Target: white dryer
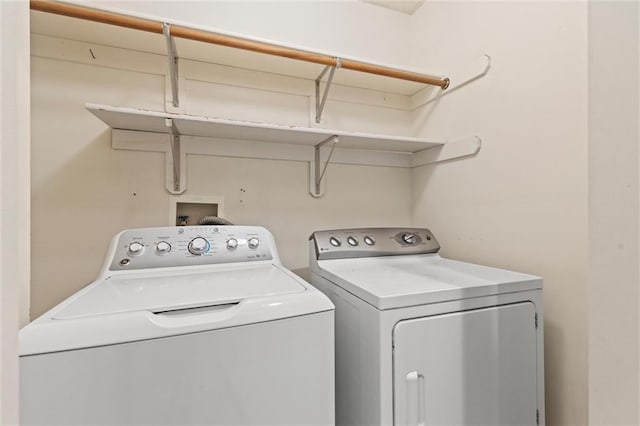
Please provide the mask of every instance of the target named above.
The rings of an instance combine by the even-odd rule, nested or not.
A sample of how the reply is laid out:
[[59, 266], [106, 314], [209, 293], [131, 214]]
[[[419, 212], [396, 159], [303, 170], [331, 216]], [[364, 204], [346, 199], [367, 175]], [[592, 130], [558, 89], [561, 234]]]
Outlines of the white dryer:
[[428, 229], [378, 228], [374, 229], [351, 229], [315, 232], [310, 239], [310, 264], [312, 284], [328, 295], [336, 307], [336, 425], [480, 425], [503, 426], [544, 424], [542, 281], [539, 277], [441, 258], [438, 254], [439, 243]]
[[203, 226], [135, 229], [122, 232], [114, 238], [99, 278], [22, 329], [19, 334], [21, 419], [23, 424], [57, 425], [329, 425], [334, 423], [334, 341], [333, 305], [324, 295], [281, 265], [272, 235], [265, 228], [242, 226]]

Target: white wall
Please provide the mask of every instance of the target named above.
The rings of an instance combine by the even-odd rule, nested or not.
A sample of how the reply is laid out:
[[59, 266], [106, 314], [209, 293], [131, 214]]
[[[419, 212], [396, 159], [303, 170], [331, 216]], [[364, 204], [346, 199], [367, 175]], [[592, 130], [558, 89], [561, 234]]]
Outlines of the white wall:
[[[111, 149], [110, 129], [83, 108], [85, 102], [164, 110], [166, 59], [162, 56], [87, 43], [34, 35], [32, 46], [32, 230], [32, 317], [36, 317], [96, 277], [110, 238], [121, 229], [136, 227], [168, 225], [169, 195], [164, 188], [164, 154]], [[330, 165], [327, 172], [327, 185], [325, 197], [315, 200], [308, 192], [308, 164], [304, 162], [244, 159], [188, 155], [188, 196], [223, 196], [225, 217], [235, 223], [264, 225], [274, 233], [284, 264], [304, 275], [308, 257], [307, 239], [312, 230], [355, 226], [384, 226], [410, 223], [411, 179], [410, 169], [364, 166]], [[308, 125], [313, 85], [310, 81], [235, 70], [195, 61], [181, 60], [180, 75], [185, 78], [184, 112], [237, 119]], [[259, 29], [274, 31], [274, 21], [281, 20], [281, 38], [300, 32], [300, 21], [315, 22], [323, 13], [371, 23], [357, 28], [345, 26], [314, 34], [319, 50], [334, 47], [337, 39], [344, 48], [372, 31], [381, 10], [393, 19], [396, 14], [370, 5], [337, 3], [309, 4], [298, 12], [292, 3], [274, 3], [268, 9], [256, 4], [263, 19], [251, 34], [266, 34]], [[324, 120], [333, 126], [353, 130], [394, 133], [406, 132], [410, 116], [397, 105], [363, 102], [370, 94], [356, 90], [328, 102]], [[210, 14], [229, 28], [244, 29], [247, 5], [231, 7], [225, 16], [223, 4], [209, 3]], [[377, 58], [376, 44], [368, 44], [368, 52], [357, 46], [347, 49]], [[348, 111], [347, 118], [340, 115], [342, 110]], [[391, 57], [395, 49], [385, 52]], [[138, 6], [152, 7], [147, 2]]]
[[442, 243], [442, 255], [539, 275], [544, 278], [545, 328], [546, 416], [547, 425], [582, 425], [587, 423], [587, 62], [587, 4], [578, 2], [428, 2], [415, 14], [413, 39], [417, 42], [411, 57], [414, 65], [426, 68], [433, 64], [445, 69], [456, 69], [456, 63], [462, 63], [484, 53], [492, 57], [492, 66], [487, 76], [443, 98], [430, 108], [416, 113], [418, 132], [452, 140], [472, 134], [480, 135], [484, 143], [477, 157], [415, 169], [413, 176], [413, 225], [428, 226]]
[[0, 82], [0, 246], [0, 424], [7, 425], [17, 424], [19, 416], [18, 402], [18, 381], [17, 335], [19, 323], [28, 319], [29, 259], [29, 56], [29, 19], [28, 2], [0, 2]]
[[638, 245], [639, 219], [639, 119], [640, 43], [639, 6], [637, 2], [611, 2], [591, 1], [589, 5], [589, 413], [590, 425], [626, 425], [639, 423], [639, 353], [638, 348], [639, 326], [639, 249]]

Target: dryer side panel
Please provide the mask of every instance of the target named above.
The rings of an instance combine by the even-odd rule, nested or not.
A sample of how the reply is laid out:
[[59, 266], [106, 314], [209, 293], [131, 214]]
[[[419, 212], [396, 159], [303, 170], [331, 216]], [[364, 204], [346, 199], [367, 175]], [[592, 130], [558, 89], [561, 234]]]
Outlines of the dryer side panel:
[[535, 307], [532, 302], [514, 304], [401, 321], [395, 326], [393, 334], [394, 346], [394, 425], [492, 425], [499, 426], [522, 425], [537, 425], [537, 361]]

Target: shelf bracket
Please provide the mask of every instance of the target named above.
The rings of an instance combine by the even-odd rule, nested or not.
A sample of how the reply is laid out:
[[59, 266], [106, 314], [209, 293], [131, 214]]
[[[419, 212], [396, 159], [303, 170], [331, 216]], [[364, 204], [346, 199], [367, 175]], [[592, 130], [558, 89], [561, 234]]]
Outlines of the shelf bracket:
[[444, 143], [444, 145], [416, 152], [411, 157], [411, 167], [416, 167], [443, 162], [476, 155], [480, 150], [483, 142], [479, 136], [472, 136], [466, 138]]
[[165, 121], [165, 126], [169, 129], [171, 161], [172, 161], [171, 170], [173, 175], [172, 184], [173, 182], [172, 188], [168, 183], [167, 190], [173, 194], [180, 194], [184, 192], [186, 188], [182, 189], [181, 174], [181, 138], [174, 124], [172, 119], [168, 118]]
[[[328, 65], [324, 69], [316, 79], [315, 82], [315, 88], [316, 110], [315, 122], [320, 124], [323, 111], [327, 97], [336, 69], [341, 68], [342, 62], [340, 58], [336, 58], [336, 65], [332, 66]], [[320, 95], [320, 84], [321, 80], [327, 72], [329, 69], [330, 71], [329, 75], [322, 97]]]
[[[321, 185], [332, 156], [336, 145], [339, 141], [339, 137], [336, 135], [332, 135], [314, 146], [314, 162], [310, 181], [313, 188], [312, 188], [310, 192], [313, 197], [318, 198], [323, 195]], [[321, 155], [320, 149], [328, 143], [332, 143], [332, 146], [325, 163], [321, 170]]]
[[167, 23], [163, 23], [163, 34], [166, 40], [168, 57], [172, 94], [172, 103], [173, 107], [179, 107], [178, 72], [178, 57], [174, 39], [171, 35], [171, 25]]
[[411, 110], [415, 110], [420, 107], [427, 105], [462, 88], [487, 75], [491, 67], [491, 58], [488, 54], [483, 54], [472, 60], [459, 65], [450, 73], [451, 83], [446, 86], [447, 90], [434, 91], [432, 90], [423, 90], [412, 96], [411, 97]]

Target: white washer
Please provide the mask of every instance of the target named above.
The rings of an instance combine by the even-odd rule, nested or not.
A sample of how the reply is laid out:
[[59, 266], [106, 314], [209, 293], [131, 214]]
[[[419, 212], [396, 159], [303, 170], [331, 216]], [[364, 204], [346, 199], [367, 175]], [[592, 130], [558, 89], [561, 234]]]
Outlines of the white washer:
[[328, 425], [334, 423], [334, 340], [333, 305], [324, 295], [281, 265], [272, 235], [265, 228], [244, 226], [202, 226], [135, 229], [122, 232], [113, 239], [102, 272], [97, 280], [20, 330], [21, 424], [110, 425]]
[[438, 256], [439, 244], [428, 229], [378, 228], [374, 229], [352, 229], [315, 232], [310, 239], [310, 262], [312, 284], [328, 295], [336, 307], [336, 425], [482, 425], [503, 426], [544, 424], [542, 280], [538, 277], [446, 259]]

